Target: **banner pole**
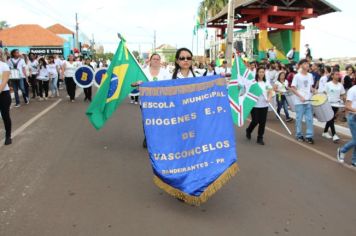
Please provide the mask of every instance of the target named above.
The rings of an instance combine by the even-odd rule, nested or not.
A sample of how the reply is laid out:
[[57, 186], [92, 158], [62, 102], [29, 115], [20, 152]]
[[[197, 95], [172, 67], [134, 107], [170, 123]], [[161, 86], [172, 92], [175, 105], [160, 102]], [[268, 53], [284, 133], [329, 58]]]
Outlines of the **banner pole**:
[[269, 101], [268, 103], [269, 105], [275, 114], [282, 124], [289, 134], [290, 135], [292, 135], [291, 131], [289, 129], [285, 123], [284, 123], [282, 119], [278, 114], [273, 106]]

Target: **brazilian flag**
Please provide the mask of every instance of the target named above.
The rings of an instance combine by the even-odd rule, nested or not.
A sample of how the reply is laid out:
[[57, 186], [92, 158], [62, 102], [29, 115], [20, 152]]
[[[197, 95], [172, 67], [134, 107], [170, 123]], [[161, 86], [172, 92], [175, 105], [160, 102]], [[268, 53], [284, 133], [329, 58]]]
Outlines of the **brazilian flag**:
[[96, 95], [88, 108], [86, 113], [90, 122], [98, 130], [103, 127], [106, 122], [112, 115], [117, 108], [128, 95], [132, 89], [131, 84], [140, 81], [146, 82], [148, 80], [144, 73], [135, 59], [128, 50], [124, 39], [122, 39], [115, 54], [104, 78]]

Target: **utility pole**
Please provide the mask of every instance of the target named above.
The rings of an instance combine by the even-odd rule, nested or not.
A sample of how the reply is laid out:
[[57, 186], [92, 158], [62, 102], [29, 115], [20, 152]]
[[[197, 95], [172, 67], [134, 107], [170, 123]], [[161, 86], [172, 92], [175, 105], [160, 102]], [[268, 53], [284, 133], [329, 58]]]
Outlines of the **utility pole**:
[[154, 30], [154, 42], [153, 46], [154, 46], [153, 52], [157, 51], [156, 50], [156, 30]]
[[232, 57], [233, 39], [234, 20], [234, 0], [229, 0], [228, 7], [228, 25], [227, 29], [226, 46], [225, 59], [227, 60], [228, 66], [229, 67], [233, 66], [232, 65]]
[[76, 14], [75, 12], [76, 27], [76, 36], [75, 43], [75, 47], [80, 50], [79, 47], [78, 33], [79, 29], [78, 16], [77, 12]]

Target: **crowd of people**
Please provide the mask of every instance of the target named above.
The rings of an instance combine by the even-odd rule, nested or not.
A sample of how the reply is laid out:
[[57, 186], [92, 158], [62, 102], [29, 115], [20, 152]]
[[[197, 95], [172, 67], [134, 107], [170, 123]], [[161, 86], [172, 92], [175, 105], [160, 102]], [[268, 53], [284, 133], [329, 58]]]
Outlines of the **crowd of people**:
[[[309, 46], [305, 58], [296, 63], [291, 59], [289, 64], [284, 64], [270, 57], [260, 61], [245, 61], [246, 66], [255, 78], [256, 83], [261, 87], [262, 93], [251, 113], [252, 120], [246, 130], [246, 136], [250, 141], [254, 128], [258, 126], [257, 144], [265, 145], [264, 134], [269, 104], [275, 102], [278, 116], [283, 108], [286, 122], [293, 122], [288, 107], [295, 106], [295, 136], [298, 141], [314, 144], [314, 134], [312, 96], [317, 93], [326, 94], [329, 104], [344, 103], [346, 108], [339, 110], [340, 106], [332, 106], [333, 118], [327, 121], [322, 136], [327, 139], [331, 139], [335, 142], [340, 140], [335, 129], [335, 117], [339, 115], [348, 122], [352, 135], [352, 140], [344, 146], [338, 149], [338, 161], [343, 162], [345, 154], [350, 148], [354, 147], [352, 165], [356, 167], [356, 114], [356, 103], [355, 70], [352, 65], [347, 65], [342, 75], [340, 65], [325, 65], [320, 59], [317, 63], [312, 61]], [[15, 95], [15, 107], [20, 107], [20, 99], [17, 90], [21, 90], [25, 105], [30, 103], [30, 87], [32, 94], [31, 99], [46, 100], [50, 97], [57, 97], [62, 84], [64, 84], [71, 102], [75, 100], [76, 85], [73, 79], [76, 68], [84, 64], [96, 69], [99, 65], [88, 58], [84, 60], [76, 59], [71, 54], [66, 61], [56, 56], [37, 58], [35, 54], [20, 55], [18, 50], [12, 50], [9, 58], [1, 61], [0, 68], [0, 106], [1, 114], [5, 125], [6, 133], [5, 144], [11, 144], [11, 120], [9, 114], [11, 101], [9, 81]], [[228, 78], [231, 76], [231, 68], [227, 66], [227, 61], [223, 61], [222, 65], [217, 67], [214, 60], [206, 64], [193, 64], [193, 54], [188, 48], [179, 48], [176, 53], [174, 66], [162, 64], [160, 54], [153, 53], [142, 68], [150, 81], [155, 81], [214, 75], [219, 74]], [[131, 94], [131, 102], [138, 104], [138, 90], [139, 82], [132, 85], [134, 89]], [[91, 101], [91, 88], [84, 90], [86, 100]], [[293, 105], [288, 103], [287, 97], [288, 92], [294, 95]], [[303, 133], [302, 124], [304, 118], [306, 125], [306, 129]]]
[[[60, 91], [66, 89], [70, 103], [75, 101], [76, 85], [74, 78], [76, 69], [82, 65], [86, 65], [90, 67], [94, 70], [100, 67], [107, 67], [109, 62], [103, 60], [95, 61], [89, 58], [76, 57], [69, 55], [66, 61], [62, 56], [55, 55], [43, 56], [39, 56], [32, 53], [26, 54], [21, 54], [18, 49], [9, 50], [0, 48], [0, 109], [6, 132], [5, 139], [5, 145], [12, 144], [11, 133], [11, 124], [10, 111], [12, 100], [10, 89], [13, 91], [15, 103], [13, 107], [18, 109], [21, 105], [21, 100], [19, 90], [23, 99], [23, 104], [29, 105], [31, 100], [42, 101], [59, 97]], [[91, 101], [92, 97], [92, 87], [83, 89], [85, 96], [84, 101]]]

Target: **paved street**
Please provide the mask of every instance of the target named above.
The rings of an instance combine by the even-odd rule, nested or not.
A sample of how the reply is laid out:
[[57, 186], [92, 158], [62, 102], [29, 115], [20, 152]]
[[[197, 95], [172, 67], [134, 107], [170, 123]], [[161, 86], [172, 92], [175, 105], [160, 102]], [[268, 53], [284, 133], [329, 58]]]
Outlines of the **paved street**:
[[[199, 207], [194, 207], [181, 203], [159, 189], [152, 183], [152, 172], [146, 150], [141, 147], [143, 138], [140, 112], [138, 107], [126, 101], [102, 130], [98, 132], [90, 125], [85, 115], [87, 105], [80, 96], [75, 104], [69, 103], [65, 97], [52, 109], [31, 124], [14, 138], [13, 145], [0, 147], [0, 236], [94, 236], [125, 235], [296, 235], [355, 235], [356, 209], [356, 171], [333, 161], [338, 145], [320, 138], [321, 130], [316, 128], [316, 144], [312, 146], [295, 142], [293, 138], [285, 139], [286, 133], [273, 116], [269, 117], [265, 140], [266, 146], [255, 145], [256, 132], [250, 142], [244, 138], [244, 128], [236, 129], [240, 172], [206, 203]], [[12, 110], [13, 132], [58, 100], [54, 99], [46, 102], [33, 101], [30, 105]], [[291, 129], [294, 130], [294, 124], [290, 124]], [[0, 133], [3, 137], [2, 124]]]

